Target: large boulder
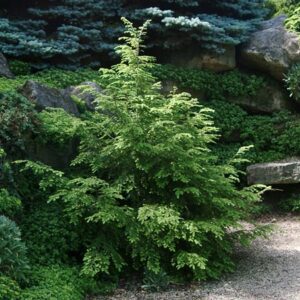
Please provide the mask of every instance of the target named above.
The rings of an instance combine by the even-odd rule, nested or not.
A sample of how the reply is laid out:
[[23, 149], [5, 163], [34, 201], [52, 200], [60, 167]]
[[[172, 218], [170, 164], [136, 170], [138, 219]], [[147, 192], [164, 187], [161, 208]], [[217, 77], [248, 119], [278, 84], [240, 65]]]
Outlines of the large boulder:
[[228, 100], [243, 107], [247, 110], [256, 113], [272, 113], [280, 111], [284, 109], [292, 109], [294, 105], [289, 96], [287, 92], [274, 80], [274, 82], [270, 82], [266, 83], [263, 87], [259, 89], [255, 95], [246, 97], [240, 97], [229, 99]]
[[300, 40], [297, 34], [286, 29], [284, 24], [286, 19], [286, 15], [281, 15], [273, 19], [263, 22], [261, 28], [253, 34], [248, 43], [241, 47], [240, 56], [240, 63], [247, 67], [256, 69], [267, 73], [274, 77], [275, 79], [282, 80], [285, 74], [293, 63], [300, 62]]
[[295, 184], [300, 183], [300, 158], [293, 158], [283, 161], [267, 163], [264, 163], [252, 165], [247, 168], [247, 177], [249, 185], [256, 184], [276, 185], [291, 184]]
[[66, 95], [62, 90], [57, 89], [48, 87], [41, 84], [32, 80], [28, 80], [23, 86], [20, 91], [24, 96], [33, 102], [38, 110], [42, 110], [48, 107], [55, 108], [62, 108], [67, 112], [74, 115], [79, 115], [79, 112], [75, 103], [70, 96]]
[[8, 78], [12, 78], [14, 77], [11, 71], [10, 70], [6, 59], [2, 53], [0, 53], [0, 76], [3, 76]]
[[94, 102], [97, 97], [97, 95], [103, 91], [101, 87], [96, 83], [95, 82], [87, 81], [88, 82], [84, 82], [77, 86], [73, 86], [69, 87], [64, 90], [64, 93], [72, 98], [76, 98], [85, 103], [86, 106], [88, 110], [93, 111], [94, 111], [96, 106], [95, 102]]
[[196, 68], [205, 70], [209, 70], [215, 72], [222, 72], [232, 70], [236, 67], [236, 51], [235, 46], [224, 46], [224, 51], [223, 53], [205, 52], [197, 50], [192, 47], [185, 49], [184, 53], [181, 51], [177, 51], [169, 54], [166, 62], [182, 67]]

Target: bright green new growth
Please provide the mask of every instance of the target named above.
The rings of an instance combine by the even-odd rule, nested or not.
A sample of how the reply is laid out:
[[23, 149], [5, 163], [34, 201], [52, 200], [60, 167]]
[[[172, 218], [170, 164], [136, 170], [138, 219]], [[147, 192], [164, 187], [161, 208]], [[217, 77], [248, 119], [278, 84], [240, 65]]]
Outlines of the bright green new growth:
[[79, 277], [78, 271], [74, 268], [65, 266], [53, 265], [48, 267], [35, 267], [27, 274], [31, 276], [30, 277], [29, 287], [22, 290], [21, 296], [17, 299], [24, 300], [47, 300], [51, 299], [68, 300], [83, 300], [85, 291], [82, 281]]
[[300, 4], [298, 0], [267, 0], [266, 3], [271, 9], [275, 14], [281, 14], [283, 13], [287, 15], [287, 18], [285, 23], [286, 27], [287, 28], [291, 30], [299, 33], [300, 31]]
[[49, 108], [37, 114], [41, 124], [39, 129], [40, 131], [40, 138], [42, 142], [50, 142], [61, 146], [69, 143], [75, 138], [78, 129], [81, 123], [80, 119], [75, 118], [66, 112], [62, 109]]
[[[244, 160], [239, 158], [245, 149], [241, 149], [235, 158], [228, 165], [219, 165], [210, 149], [217, 137], [217, 131], [212, 121], [211, 110], [203, 107], [187, 93], [171, 92], [167, 97], [160, 93], [160, 85], [149, 71], [154, 65], [154, 58], [142, 55], [142, 42], [148, 22], [138, 29], [134, 28], [130, 22], [123, 18], [126, 28], [126, 36], [121, 39], [125, 43], [115, 49], [121, 57], [121, 62], [110, 69], [102, 69], [100, 78], [104, 91], [97, 96], [98, 110], [91, 118], [82, 124], [80, 153], [73, 163], [79, 170], [71, 179], [40, 164], [28, 163], [27, 168], [33, 169], [34, 173], [44, 175], [40, 183], [43, 189], [56, 187], [57, 191], [50, 197], [50, 201], [61, 201], [64, 206], [64, 211], [75, 225], [85, 226], [85, 236], [90, 238], [85, 244], [86, 250], [83, 260], [82, 274], [93, 277], [103, 275], [116, 276], [133, 269], [150, 273], [171, 275], [181, 279], [196, 279], [215, 278], [224, 272], [232, 270], [234, 265], [231, 256], [234, 239], [244, 241], [262, 232], [260, 228], [246, 235], [239, 222], [247, 216], [252, 204], [260, 199], [261, 187], [250, 187], [240, 190], [236, 188], [238, 173], [233, 164]], [[240, 228], [236, 233], [228, 229]]]
[[3, 300], [15, 300], [20, 299], [20, 295], [21, 291], [19, 285], [18, 287], [18, 283], [14, 280], [6, 276], [4, 276], [0, 274], [0, 299]]
[[289, 71], [285, 78], [286, 85], [291, 97], [295, 100], [295, 101], [300, 102], [300, 86], [299, 82], [300, 76], [300, 64], [295, 64]]

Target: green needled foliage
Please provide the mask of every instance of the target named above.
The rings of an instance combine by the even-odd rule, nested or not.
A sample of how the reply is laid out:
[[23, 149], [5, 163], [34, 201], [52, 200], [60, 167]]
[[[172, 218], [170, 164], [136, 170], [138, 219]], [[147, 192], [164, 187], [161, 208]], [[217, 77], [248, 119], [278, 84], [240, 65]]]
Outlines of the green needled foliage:
[[194, 279], [217, 278], [224, 272], [231, 271], [234, 265], [231, 255], [235, 239], [245, 242], [257, 235], [265, 233], [263, 229], [257, 228], [252, 232], [244, 232], [240, 223], [248, 214], [253, 203], [259, 201], [261, 192], [264, 187], [249, 187], [242, 189], [237, 189], [238, 173], [233, 164], [243, 161], [240, 157], [246, 149], [241, 149], [228, 165], [217, 164], [217, 157], [212, 154], [211, 148], [218, 135], [211, 118], [212, 110], [199, 105], [197, 99], [192, 98], [188, 93], [178, 93], [174, 91], [165, 96], [160, 93], [160, 85], [149, 71], [154, 65], [154, 58], [142, 55], [143, 47], [142, 43], [148, 22], [136, 30], [128, 20], [122, 19], [126, 26], [126, 36], [121, 38], [122, 44], [116, 48], [117, 54], [121, 56], [121, 62], [110, 69], [101, 69], [100, 81], [104, 91], [97, 96], [98, 110], [80, 126], [81, 143], [78, 155], [72, 165], [78, 170], [69, 177], [42, 164], [28, 162], [24, 169], [32, 169], [34, 174], [39, 176], [41, 190], [54, 190], [49, 200], [62, 203], [65, 212], [73, 224], [85, 227], [85, 238], [82, 274], [89, 277], [108, 276], [114, 277], [132, 269], [150, 274], [163, 274], [179, 279]]

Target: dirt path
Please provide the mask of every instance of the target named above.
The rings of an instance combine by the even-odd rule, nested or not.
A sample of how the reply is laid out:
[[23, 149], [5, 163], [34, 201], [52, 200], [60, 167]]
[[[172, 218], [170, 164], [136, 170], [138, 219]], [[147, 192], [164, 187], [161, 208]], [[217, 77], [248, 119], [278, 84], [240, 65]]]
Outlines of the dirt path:
[[213, 283], [207, 283], [195, 286], [188, 289], [160, 293], [148, 294], [141, 292], [135, 293], [122, 290], [116, 291], [115, 295], [108, 297], [101, 297], [96, 299], [116, 300], [186, 300], [272, 300], [300, 300], [300, 217], [292, 217], [288, 218], [282, 218], [274, 222], [277, 228], [269, 240], [257, 240], [249, 249], [238, 252], [238, 265], [237, 270], [234, 274], [228, 275], [220, 281]]

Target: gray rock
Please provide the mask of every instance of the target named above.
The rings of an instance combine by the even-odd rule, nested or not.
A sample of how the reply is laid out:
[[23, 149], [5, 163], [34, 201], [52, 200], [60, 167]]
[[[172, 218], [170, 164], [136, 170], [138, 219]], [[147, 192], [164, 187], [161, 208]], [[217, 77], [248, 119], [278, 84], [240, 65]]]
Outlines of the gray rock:
[[283, 161], [267, 163], [264, 163], [252, 165], [247, 168], [247, 177], [249, 185], [256, 184], [276, 185], [287, 184], [295, 184], [300, 183], [300, 158], [293, 158]]
[[71, 86], [64, 90], [64, 93], [69, 96], [78, 98], [80, 100], [84, 102], [86, 106], [90, 111], [94, 111], [96, 106], [94, 102], [97, 97], [98, 94], [102, 92], [102, 89], [97, 83], [88, 81], [84, 82], [77, 86]]
[[183, 54], [182, 51], [170, 53], [170, 55], [167, 62], [171, 63], [178, 66], [184, 67], [197, 68], [205, 70], [209, 70], [215, 72], [222, 72], [232, 70], [236, 67], [236, 48], [233, 46], [226, 46], [223, 53], [219, 54], [212, 52], [204, 52], [199, 50], [192, 47], [188, 49], [187, 48]]
[[3, 76], [9, 78], [13, 78], [14, 76], [10, 70], [6, 59], [2, 53], [0, 53], [0, 76]]
[[28, 80], [23, 86], [20, 91], [24, 96], [33, 102], [38, 110], [42, 110], [48, 107], [57, 108], [62, 108], [67, 112], [74, 115], [79, 115], [79, 113], [76, 105], [72, 99], [62, 91], [58, 89], [48, 87], [41, 84], [32, 80]]
[[252, 112], [265, 113], [272, 113], [280, 111], [284, 109], [292, 109], [293, 104], [287, 92], [276, 82], [269, 82], [264, 85], [261, 89], [257, 91], [256, 95], [252, 96], [244, 97], [233, 98], [228, 100], [243, 107], [247, 110]]
[[249, 42], [242, 46], [240, 53], [240, 63], [250, 68], [254, 68], [267, 73], [274, 77], [275, 79], [282, 80], [285, 74], [292, 64], [300, 61], [300, 41], [299, 37], [296, 33], [288, 31], [284, 25], [286, 17], [285, 15], [281, 15], [273, 19], [263, 22], [261, 29], [254, 33], [250, 39]]

